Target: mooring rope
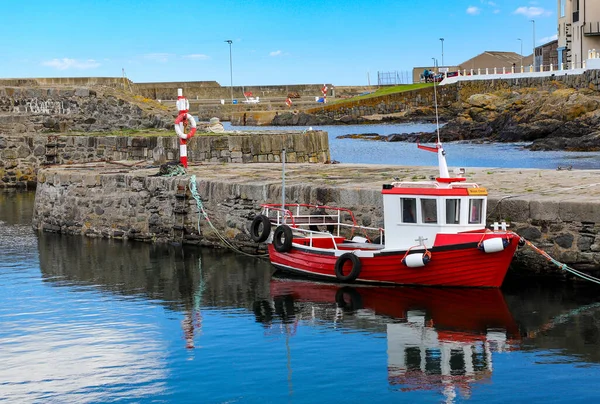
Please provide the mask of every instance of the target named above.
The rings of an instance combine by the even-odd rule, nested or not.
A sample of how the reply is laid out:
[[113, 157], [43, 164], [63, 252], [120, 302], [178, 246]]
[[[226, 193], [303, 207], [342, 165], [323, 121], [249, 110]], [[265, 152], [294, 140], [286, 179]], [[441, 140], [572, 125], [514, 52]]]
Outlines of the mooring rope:
[[595, 283], [600, 285], [600, 279], [584, 273], [573, 268], [565, 264], [560, 262], [553, 258], [545, 251], [537, 247], [532, 243], [524, 238], [521, 238], [525, 243], [527, 245], [535, 251], [537, 252], [549, 261], [561, 269], [581, 278]]
[[237, 248], [226, 239], [216, 228], [211, 221], [203, 206], [202, 201], [197, 190], [196, 179], [196, 175], [191, 175], [189, 183], [189, 188], [192, 195], [196, 202], [198, 210], [201, 215], [198, 216], [197, 227], [199, 234], [201, 233], [200, 224], [201, 217], [203, 217], [209, 225], [213, 230], [217, 236], [225, 246], [236, 252], [247, 256], [256, 257], [265, 257], [269, 254], [253, 254], [247, 253]]

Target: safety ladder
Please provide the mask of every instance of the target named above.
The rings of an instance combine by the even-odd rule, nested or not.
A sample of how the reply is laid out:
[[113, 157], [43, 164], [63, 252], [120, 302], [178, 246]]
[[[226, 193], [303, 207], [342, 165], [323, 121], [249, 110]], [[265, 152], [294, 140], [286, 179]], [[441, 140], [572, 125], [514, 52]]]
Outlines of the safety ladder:
[[45, 155], [46, 161], [42, 164], [48, 165], [57, 164], [59, 163], [58, 158], [58, 135], [49, 135], [47, 139]]
[[175, 204], [173, 210], [174, 217], [173, 224], [173, 236], [172, 234], [173, 241], [179, 241], [183, 244], [185, 236], [185, 222], [187, 214], [189, 210], [188, 208], [187, 187], [186, 185], [177, 184], [177, 187], [175, 195]]

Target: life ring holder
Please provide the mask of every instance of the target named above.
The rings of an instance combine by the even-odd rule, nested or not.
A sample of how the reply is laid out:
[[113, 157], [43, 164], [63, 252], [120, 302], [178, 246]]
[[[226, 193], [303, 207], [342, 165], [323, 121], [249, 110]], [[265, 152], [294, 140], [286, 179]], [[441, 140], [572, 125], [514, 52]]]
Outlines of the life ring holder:
[[[186, 112], [182, 112], [184, 113], [179, 114], [175, 120], [175, 129], [176, 133], [180, 139], [185, 140], [192, 138], [195, 134], [197, 129], [197, 125], [195, 120], [192, 115]], [[184, 125], [187, 121], [191, 127], [191, 131], [187, 134], [184, 133]]]

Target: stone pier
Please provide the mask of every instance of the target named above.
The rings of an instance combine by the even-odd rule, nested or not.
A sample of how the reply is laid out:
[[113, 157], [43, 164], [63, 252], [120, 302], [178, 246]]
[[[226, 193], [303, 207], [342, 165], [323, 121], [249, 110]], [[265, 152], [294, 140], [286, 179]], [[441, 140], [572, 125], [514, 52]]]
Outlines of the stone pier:
[[[242, 164], [226, 163], [203, 163], [190, 166], [187, 175], [174, 177], [158, 177], [158, 168], [144, 169], [97, 163], [76, 167], [43, 168], [39, 172], [33, 225], [37, 230], [94, 237], [139, 240], [149, 242], [179, 242], [189, 244], [221, 246], [214, 229], [238, 247], [255, 251], [263, 247], [251, 241], [248, 230], [249, 221], [260, 211], [260, 203], [277, 203], [281, 201], [281, 164], [271, 163]], [[595, 170], [564, 171], [529, 169], [467, 169], [467, 179], [489, 189], [488, 221], [506, 220], [512, 230], [526, 238], [561, 262], [596, 275], [600, 267], [600, 182]], [[437, 167], [416, 167], [340, 164], [305, 164], [299, 163], [286, 166], [286, 203], [316, 203], [351, 208], [360, 224], [375, 227], [383, 226], [381, 187], [396, 177], [402, 180], [424, 179], [437, 175]], [[529, 248], [520, 248], [514, 261], [521, 270], [537, 273], [560, 274], [560, 270]], [[200, 216], [198, 203], [192, 198], [189, 188], [191, 175], [196, 177], [196, 184], [203, 208], [210, 219], [210, 223]]]
[[[164, 131], [146, 135], [130, 136], [75, 134], [44, 134], [18, 135], [0, 134], [0, 188], [35, 188], [38, 169], [45, 166], [60, 164], [77, 164], [102, 161], [120, 161], [127, 160], [129, 164], [145, 161], [156, 164], [171, 160], [179, 161], [179, 140], [174, 132], [170, 133]], [[291, 163], [324, 163], [330, 160], [328, 133], [323, 131], [302, 131], [281, 130], [277, 131], [232, 131], [221, 133], [199, 133], [187, 143], [188, 161], [192, 163], [212, 162], [225, 163], [251, 163], [280, 161], [282, 149], [286, 148], [286, 160]]]

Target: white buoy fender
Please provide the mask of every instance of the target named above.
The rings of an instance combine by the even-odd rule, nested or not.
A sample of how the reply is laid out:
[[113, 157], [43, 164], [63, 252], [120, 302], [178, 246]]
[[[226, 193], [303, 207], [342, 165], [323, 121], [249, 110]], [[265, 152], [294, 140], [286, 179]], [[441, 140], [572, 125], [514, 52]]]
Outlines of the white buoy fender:
[[479, 248], [486, 253], [491, 253], [503, 251], [510, 243], [507, 239], [499, 237], [494, 238], [486, 239], [481, 244]]
[[402, 262], [408, 267], [412, 268], [421, 267], [425, 266], [430, 260], [430, 255], [426, 253], [413, 253], [415, 254], [410, 254], [405, 257]]
[[[189, 139], [193, 137], [196, 131], [197, 126], [195, 120], [191, 114], [187, 113], [182, 113], [176, 118], [175, 123], [175, 130], [177, 134], [180, 139]], [[187, 134], [184, 133], [184, 123], [183, 125], [184, 118], [186, 119], [191, 128], [190, 132]]]

